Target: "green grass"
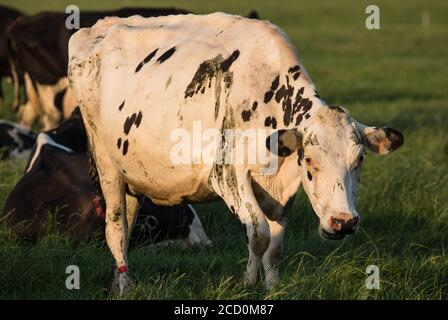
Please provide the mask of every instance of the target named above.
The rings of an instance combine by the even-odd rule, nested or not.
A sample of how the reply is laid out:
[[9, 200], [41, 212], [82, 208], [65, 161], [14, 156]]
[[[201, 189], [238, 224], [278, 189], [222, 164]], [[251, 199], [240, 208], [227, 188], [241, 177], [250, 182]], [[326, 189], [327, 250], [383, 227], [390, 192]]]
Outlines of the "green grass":
[[[318, 221], [302, 190], [297, 194], [289, 216], [280, 286], [272, 292], [267, 292], [261, 284], [251, 288], [242, 287], [241, 280], [247, 257], [244, 235], [241, 226], [221, 202], [196, 206], [207, 231], [214, 244], [211, 248], [182, 249], [175, 246], [134, 248], [130, 254], [130, 265], [136, 285], [126, 298], [135, 299], [173, 298], [198, 299], [437, 299], [448, 299], [448, 258], [446, 252], [448, 245], [448, 93], [448, 26], [446, 1], [374, 1], [381, 9], [381, 30], [367, 31], [364, 26], [365, 8], [369, 2], [351, 0], [341, 1], [142, 1], [95, 1], [77, 0], [81, 9], [101, 9], [118, 7], [122, 5], [149, 6], [178, 6], [202, 13], [217, 11], [244, 14], [256, 8], [260, 16], [277, 24], [287, 32], [300, 54], [322, 97], [330, 103], [344, 105], [358, 121], [374, 125], [390, 125], [405, 132], [405, 144], [399, 151], [386, 157], [369, 155], [363, 169], [357, 207], [363, 218], [362, 227], [356, 234], [339, 242], [324, 241], [317, 234]], [[94, 299], [109, 298], [102, 291], [109, 277], [112, 259], [106, 246], [93, 243], [77, 244], [63, 236], [52, 234], [33, 245], [21, 245], [6, 229], [0, 227], [0, 260], [3, 269], [0, 275], [0, 298], [81, 298]], [[0, 204], [4, 203], [8, 193], [21, 175], [22, 167], [4, 161], [0, 166]], [[13, 4], [30, 14], [46, 9], [62, 10], [73, 1], [34, 1], [16, 0]], [[79, 265], [81, 272], [81, 290], [65, 290], [65, 267], [71, 264]], [[380, 267], [381, 290], [366, 290], [366, 266], [376, 264]], [[421, 25], [421, 12], [425, 10], [431, 13], [431, 28], [423, 29]], [[0, 114], [8, 119], [13, 116], [3, 107]], [[11, 90], [8, 86], [6, 105], [11, 102]]]

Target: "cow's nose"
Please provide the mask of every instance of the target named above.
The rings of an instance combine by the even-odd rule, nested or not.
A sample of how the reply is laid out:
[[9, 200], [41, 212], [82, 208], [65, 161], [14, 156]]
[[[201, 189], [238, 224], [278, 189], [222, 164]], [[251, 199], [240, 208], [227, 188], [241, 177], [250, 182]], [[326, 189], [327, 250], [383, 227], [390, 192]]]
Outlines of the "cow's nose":
[[[331, 225], [336, 234], [351, 234], [355, 232], [359, 223], [359, 216], [355, 216], [355, 217], [347, 219], [341, 218], [332, 217], [331, 220]], [[343, 217], [345, 216], [349, 216], [350, 215], [345, 213], [340, 215]]]

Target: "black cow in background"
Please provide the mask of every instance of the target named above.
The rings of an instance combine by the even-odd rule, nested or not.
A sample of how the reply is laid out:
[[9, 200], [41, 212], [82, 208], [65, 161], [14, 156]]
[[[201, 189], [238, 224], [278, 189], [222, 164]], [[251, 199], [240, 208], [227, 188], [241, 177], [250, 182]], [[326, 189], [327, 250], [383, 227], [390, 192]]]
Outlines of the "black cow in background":
[[0, 6], [0, 106], [1, 108], [4, 98], [4, 96], [2, 84], [4, 77], [12, 77], [12, 74], [8, 58], [7, 47], [6, 35], [7, 29], [13, 21], [24, 14], [15, 9], [4, 6]]
[[[11, 228], [20, 238], [29, 239], [36, 239], [52, 230], [68, 234], [79, 240], [85, 240], [99, 235], [104, 238], [105, 218], [105, 204], [98, 186], [98, 182], [91, 178], [96, 176], [96, 169], [91, 166], [89, 157], [87, 153], [87, 138], [81, 115], [77, 107], [69, 119], [65, 120], [58, 128], [39, 134], [25, 169], [25, 173], [9, 195], [4, 206], [3, 215], [7, 227]], [[204, 230], [202, 224], [193, 207], [183, 205], [168, 207], [164, 207], [153, 204], [149, 198], [143, 197], [140, 199], [140, 208], [132, 237], [132, 244], [142, 244], [177, 239], [183, 240], [186, 245], [211, 244]]]
[[[8, 47], [14, 81], [14, 94], [13, 111], [19, 111], [18, 121], [29, 128], [38, 118], [43, 129], [47, 130], [56, 126], [63, 119], [69, 116], [77, 104], [70, 90], [67, 78], [68, 52], [68, 43], [70, 36], [78, 30], [66, 29], [67, 14], [54, 12], [43, 12], [36, 15], [24, 17], [13, 23], [8, 32]], [[144, 17], [150, 17], [170, 15], [186, 14], [191, 12], [183, 9], [173, 8], [124, 8], [119, 10], [99, 12], [85, 11], [80, 11], [80, 27], [91, 27], [98, 20], [107, 16], [128, 17], [134, 15], [140, 15]], [[20, 106], [20, 86], [25, 86], [26, 103]], [[257, 11], [251, 11], [247, 17], [258, 19]]]
[[[27, 16], [17, 20], [10, 26], [7, 34], [8, 52], [13, 73], [14, 93], [13, 111], [19, 110], [18, 121], [27, 127], [31, 127], [35, 120], [39, 118], [43, 129], [47, 130], [57, 126], [62, 118], [68, 118], [75, 107], [76, 103], [69, 89], [67, 77], [68, 53], [68, 40], [77, 29], [67, 29], [66, 22], [68, 15], [63, 12], [43, 12], [32, 16]], [[185, 14], [190, 12], [182, 9], [170, 8], [124, 8], [119, 10], [98, 12], [86, 11], [80, 11], [80, 27], [90, 27], [99, 20], [107, 16], [113, 16], [126, 17], [138, 14], [145, 17], [149, 17], [176, 14]], [[26, 101], [24, 105], [20, 106], [20, 86], [25, 86]]]

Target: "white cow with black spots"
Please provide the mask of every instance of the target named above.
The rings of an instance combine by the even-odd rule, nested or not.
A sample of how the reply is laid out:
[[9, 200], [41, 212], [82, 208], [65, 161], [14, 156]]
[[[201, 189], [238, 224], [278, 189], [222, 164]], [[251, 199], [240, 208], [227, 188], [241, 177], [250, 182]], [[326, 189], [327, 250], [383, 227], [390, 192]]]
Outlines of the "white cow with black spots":
[[[92, 152], [98, 167], [102, 189], [107, 203], [106, 238], [117, 265], [114, 282], [116, 291], [122, 295], [130, 285], [127, 253], [129, 236], [135, 220], [136, 199], [125, 192], [126, 183], [134, 194], [145, 194], [159, 205], [173, 205], [185, 202], [201, 202], [221, 198], [246, 227], [249, 255], [245, 282], [251, 284], [256, 282], [259, 267], [263, 264], [268, 288], [276, 284], [286, 222], [283, 212], [287, 201], [303, 186], [320, 221], [321, 235], [331, 239], [338, 239], [355, 231], [359, 224], [359, 216], [355, 208], [355, 199], [363, 156], [367, 149], [383, 155], [396, 149], [403, 143], [403, 136], [395, 129], [368, 127], [357, 122], [341, 107], [329, 106], [319, 97], [296, 52], [285, 34], [273, 24], [220, 13], [206, 15], [180, 15], [145, 19], [139, 16], [124, 19], [107, 17], [91, 28], [82, 29], [72, 36], [69, 45], [69, 78], [83, 115]], [[199, 163], [194, 159], [189, 163], [173, 163], [171, 156], [174, 142], [170, 141], [170, 134], [179, 127], [193, 134], [193, 121], [200, 121], [202, 129], [217, 129], [224, 135], [225, 129], [270, 129], [273, 133], [264, 144], [278, 161], [277, 169], [270, 175], [259, 174], [267, 163]], [[219, 138], [213, 151], [215, 155], [224, 153], [230, 145]], [[252, 145], [247, 153], [257, 153]]]

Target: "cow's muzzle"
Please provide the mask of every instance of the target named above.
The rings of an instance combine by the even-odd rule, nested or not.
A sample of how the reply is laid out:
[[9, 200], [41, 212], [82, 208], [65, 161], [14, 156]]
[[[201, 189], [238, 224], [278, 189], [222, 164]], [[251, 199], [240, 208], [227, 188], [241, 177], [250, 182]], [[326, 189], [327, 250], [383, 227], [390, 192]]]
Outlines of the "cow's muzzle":
[[325, 238], [331, 240], [339, 240], [344, 239], [345, 235], [352, 234], [356, 231], [359, 224], [360, 219], [358, 215], [354, 217], [346, 218], [349, 214], [344, 214], [338, 217], [330, 217], [328, 222], [328, 226], [327, 228], [320, 226], [320, 235]]

